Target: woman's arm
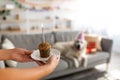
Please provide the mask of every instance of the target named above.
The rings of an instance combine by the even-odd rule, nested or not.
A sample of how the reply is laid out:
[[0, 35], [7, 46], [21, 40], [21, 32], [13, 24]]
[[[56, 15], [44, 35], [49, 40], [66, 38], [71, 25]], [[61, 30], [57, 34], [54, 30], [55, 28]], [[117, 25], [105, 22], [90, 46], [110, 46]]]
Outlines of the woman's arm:
[[55, 68], [57, 65], [59, 60], [58, 60], [56, 56], [54, 56], [50, 58], [49, 62], [42, 66], [34, 68], [22, 69], [12, 68], [0, 69], [0, 80], [37, 80], [46, 76], [52, 72]]
[[0, 60], [14, 60], [20, 62], [26, 62], [33, 61], [30, 56], [31, 55], [33, 51], [27, 50], [28, 49], [19, 48], [16, 48], [12, 49], [1, 49], [0, 52]]
[[[36, 80], [44, 77], [51, 73], [55, 68], [57, 66], [59, 59], [57, 56], [52, 56], [48, 61], [47, 63], [43, 65], [43, 64], [39, 62], [37, 60], [36, 62], [40, 65], [42, 64], [42, 66], [33, 68], [21, 69], [14, 68], [10, 68], [0, 69], [0, 80]], [[25, 49], [20, 48], [16, 48], [14, 49], [4, 49], [0, 50], [0, 60], [14, 60], [20, 62], [24, 62], [35, 61], [31, 59], [30, 54], [33, 52]]]
[[1, 49], [0, 52], [0, 60], [9, 60], [10, 58], [10, 54], [8, 53], [12, 52], [8, 49]]

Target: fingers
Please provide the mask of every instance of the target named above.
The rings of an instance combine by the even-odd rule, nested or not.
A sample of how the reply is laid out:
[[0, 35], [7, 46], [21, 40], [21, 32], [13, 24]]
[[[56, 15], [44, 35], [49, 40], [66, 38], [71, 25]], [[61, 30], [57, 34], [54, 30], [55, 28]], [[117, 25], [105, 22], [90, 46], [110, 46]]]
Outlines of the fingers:
[[30, 56], [31, 53], [32, 55], [33, 51], [34, 50], [28, 50], [25, 52], [26, 58], [26, 60], [30, 61], [34, 61]]
[[35, 61], [28, 55], [22, 55], [22, 62], [30, 62]]
[[50, 58], [53, 58], [53, 60], [59, 61], [60, 57], [61, 56], [55, 55], [54, 55]]
[[33, 53], [33, 50], [29, 50], [22, 48], [15, 48], [14, 51], [19, 52], [21, 52], [21, 54], [26, 54], [31, 55], [29, 54]]
[[27, 54], [29, 55], [33, 53], [33, 50], [27, 50], [26, 49], [25, 54]]
[[48, 61], [48, 63], [53, 64], [58, 64], [60, 58], [55, 55], [53, 55], [53, 57], [52, 55]]
[[45, 63], [39, 61], [35, 61], [37, 64], [41, 66], [45, 64]]

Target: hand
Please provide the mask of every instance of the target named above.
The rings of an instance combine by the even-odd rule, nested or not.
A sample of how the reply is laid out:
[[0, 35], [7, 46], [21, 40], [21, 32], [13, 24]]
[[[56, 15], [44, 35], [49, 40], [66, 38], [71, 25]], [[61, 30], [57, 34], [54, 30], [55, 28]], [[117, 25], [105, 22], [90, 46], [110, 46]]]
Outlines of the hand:
[[10, 55], [11, 59], [19, 62], [26, 62], [33, 61], [30, 56], [30, 54], [34, 51], [30, 51], [26, 49], [18, 48], [14, 48], [16, 49], [11, 49], [10, 51]]
[[51, 66], [55, 68], [58, 64], [60, 59], [60, 56], [53, 55], [48, 61], [47, 63], [50, 67]]
[[47, 63], [44, 63], [40, 61], [36, 61], [37, 64], [41, 66], [44, 65], [48, 65], [54, 67], [56, 67], [57, 66], [60, 59], [60, 57], [54, 55], [52, 56], [51, 56]]

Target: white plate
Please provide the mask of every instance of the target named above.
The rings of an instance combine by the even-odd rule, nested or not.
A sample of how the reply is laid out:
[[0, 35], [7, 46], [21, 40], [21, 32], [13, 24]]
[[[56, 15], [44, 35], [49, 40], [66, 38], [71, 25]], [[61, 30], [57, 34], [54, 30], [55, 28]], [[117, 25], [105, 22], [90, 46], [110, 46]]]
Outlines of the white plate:
[[31, 53], [31, 58], [33, 58], [35, 60], [46, 62], [50, 57], [51, 56], [53, 55], [57, 55], [55, 56], [60, 57], [60, 51], [56, 49], [51, 48], [50, 51], [50, 55], [48, 58], [42, 58], [41, 59], [39, 50], [34, 50], [32, 54]]

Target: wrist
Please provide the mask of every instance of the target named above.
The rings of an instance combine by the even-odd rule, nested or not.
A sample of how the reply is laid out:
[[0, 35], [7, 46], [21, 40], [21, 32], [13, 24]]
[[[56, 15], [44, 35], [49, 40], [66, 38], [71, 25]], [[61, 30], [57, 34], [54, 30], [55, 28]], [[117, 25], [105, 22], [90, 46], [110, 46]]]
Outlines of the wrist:
[[9, 60], [14, 60], [15, 54], [16, 53], [16, 49], [9, 49], [8, 52], [8, 56]]
[[47, 66], [48, 66], [50, 71], [52, 71], [56, 68], [56, 64], [52, 62], [50, 63], [48, 63]]
[[0, 59], [3, 60], [10, 60], [11, 58], [11, 53], [10, 55], [11, 49], [3, 49], [1, 50], [0, 51]]

